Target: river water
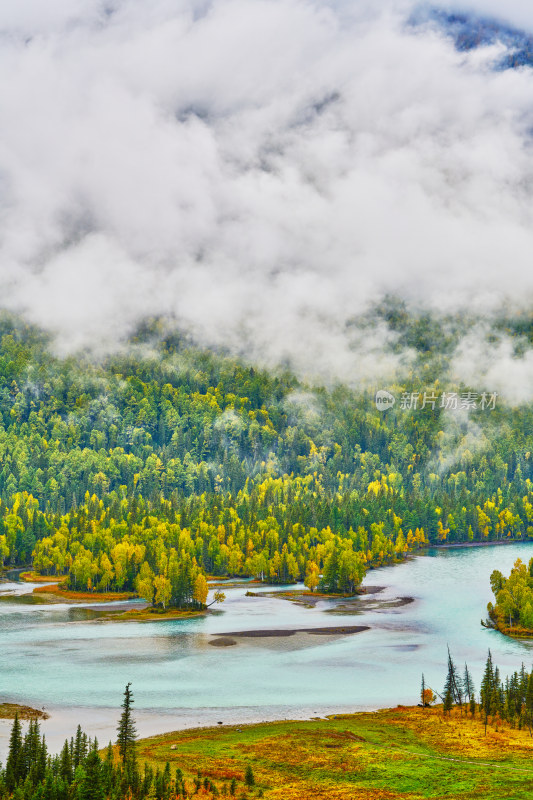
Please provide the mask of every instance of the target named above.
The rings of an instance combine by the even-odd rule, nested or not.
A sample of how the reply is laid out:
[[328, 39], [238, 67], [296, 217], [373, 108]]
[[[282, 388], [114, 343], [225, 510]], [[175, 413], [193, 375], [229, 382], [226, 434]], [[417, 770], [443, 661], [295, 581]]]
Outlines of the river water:
[[[447, 644], [459, 665], [467, 661], [478, 687], [488, 648], [503, 675], [520, 667], [523, 660], [529, 670], [533, 659], [533, 642], [514, 641], [479, 625], [491, 596], [489, 577], [495, 567], [507, 574], [518, 556], [527, 562], [533, 555], [533, 543], [432, 551], [395, 566], [370, 571], [364, 584], [386, 588], [356, 601], [349, 615], [334, 614], [335, 602], [324, 600], [311, 609], [274, 597], [247, 597], [243, 586], [225, 589], [227, 599], [215, 614], [186, 620], [149, 623], [115, 623], [83, 620], [83, 611], [66, 605], [22, 605], [0, 602], [0, 699], [46, 708], [52, 717], [42, 726], [53, 748], [80, 723], [87, 732], [105, 742], [113, 738], [125, 683], [132, 681], [139, 732], [143, 735], [197, 725], [285, 718], [300, 718], [338, 711], [417, 703], [422, 671], [429, 685], [441, 691], [445, 676]], [[236, 646], [221, 648], [208, 645], [214, 634], [247, 630], [333, 626], [366, 624], [371, 629], [349, 636], [322, 636], [303, 634], [281, 638], [239, 639]], [[0, 722], [0, 759], [5, 752], [9, 724]], [[31, 592], [32, 585], [0, 584], [0, 591]], [[404, 605], [398, 598], [413, 598]]]

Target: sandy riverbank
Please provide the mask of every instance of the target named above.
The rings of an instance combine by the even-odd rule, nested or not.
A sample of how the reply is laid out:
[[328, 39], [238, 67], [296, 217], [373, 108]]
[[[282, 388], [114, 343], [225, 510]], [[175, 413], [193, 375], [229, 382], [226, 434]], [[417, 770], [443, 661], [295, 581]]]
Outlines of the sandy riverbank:
[[369, 626], [323, 626], [322, 627], [289, 629], [263, 629], [232, 632], [224, 632], [216, 635], [221, 637], [254, 638], [288, 637], [303, 633], [313, 635], [349, 635], [359, 633], [370, 629]]
[[[139, 738], [145, 738], [180, 730], [207, 728], [223, 725], [241, 725], [290, 720], [310, 720], [314, 718], [326, 718], [328, 715], [377, 710], [376, 706], [333, 705], [324, 706], [316, 704], [296, 708], [282, 705], [260, 706], [187, 708], [183, 707], [160, 709], [135, 709], [135, 721]], [[91, 738], [96, 736], [102, 747], [116, 739], [116, 729], [120, 714], [121, 697], [117, 697], [117, 708], [101, 707], [62, 707], [48, 704], [45, 709], [49, 718], [39, 720], [41, 733], [45, 734], [50, 753], [59, 752], [65, 739], [74, 736], [78, 723]], [[4, 763], [8, 748], [12, 719], [0, 719], [0, 761]], [[27, 723], [23, 723], [24, 731]]]

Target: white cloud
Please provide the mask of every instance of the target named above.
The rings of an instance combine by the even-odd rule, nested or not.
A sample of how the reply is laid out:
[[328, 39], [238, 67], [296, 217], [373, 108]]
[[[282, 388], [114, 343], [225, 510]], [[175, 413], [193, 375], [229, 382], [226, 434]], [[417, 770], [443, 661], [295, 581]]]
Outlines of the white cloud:
[[385, 292], [440, 309], [489, 311], [505, 301], [528, 306], [533, 294], [533, 170], [530, 158], [533, 78], [528, 71], [492, 72], [483, 57], [459, 54], [445, 37], [405, 26], [411, 2], [328, 2], [324, 0], [117, 0], [113, 2], [4, 0], [0, 8], [0, 89], [0, 302], [57, 331], [62, 348], [117, 342], [143, 314], [169, 314], [204, 342], [224, 344], [270, 362], [292, 359], [303, 371], [358, 381], [395, 371], [400, 359], [384, 353], [387, 331], [353, 335], [347, 322]]
[[484, 16], [490, 16], [494, 18], [528, 30], [533, 29], [533, 9], [529, 0], [505, 0], [505, 4], [498, 0], [445, 0], [445, 2], [438, 4], [442, 7], [460, 11], [471, 11]]
[[[482, 386], [487, 392], [495, 393], [505, 402], [515, 405], [530, 402], [533, 398], [533, 352], [523, 340], [511, 339], [507, 336], [499, 336], [495, 342], [489, 343], [490, 330], [486, 324], [479, 324], [464, 337], [454, 356], [452, 363], [453, 376], [467, 385]], [[521, 352], [517, 352], [517, 345], [521, 345]]]

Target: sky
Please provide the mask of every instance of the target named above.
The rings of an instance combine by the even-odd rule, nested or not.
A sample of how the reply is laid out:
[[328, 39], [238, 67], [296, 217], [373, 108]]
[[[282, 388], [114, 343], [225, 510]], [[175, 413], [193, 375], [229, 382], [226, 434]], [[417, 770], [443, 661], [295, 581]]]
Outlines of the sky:
[[[533, 75], [530, 69], [497, 71], [498, 46], [460, 54], [441, 30], [407, 24], [416, 3], [404, 0], [162, 0], [2, 0], [0, 12], [0, 304], [53, 331], [60, 353], [88, 347], [104, 351], [118, 346], [144, 316], [164, 315], [205, 345], [222, 345], [268, 365], [290, 362], [300, 373], [355, 383], [390, 377], [410, 355], [393, 356], [386, 350], [391, 334], [378, 324], [371, 335], [349, 323], [389, 293], [403, 298], [414, 307], [443, 312], [467, 310], [487, 319], [504, 305], [518, 314], [530, 308], [533, 294], [533, 163], [531, 159], [533, 120]], [[533, 397], [533, 358], [516, 359], [505, 340], [487, 353], [487, 325], [456, 354], [458, 375], [476, 367], [479, 380], [511, 375], [515, 398]], [[533, 8], [527, 2], [486, 0], [443, 3], [441, 7], [504, 15], [507, 21], [533, 31]]]

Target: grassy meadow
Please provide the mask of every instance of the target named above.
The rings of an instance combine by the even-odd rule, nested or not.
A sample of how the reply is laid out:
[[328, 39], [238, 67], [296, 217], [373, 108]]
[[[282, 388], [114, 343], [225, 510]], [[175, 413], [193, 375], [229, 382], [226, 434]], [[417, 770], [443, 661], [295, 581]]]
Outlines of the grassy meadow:
[[[533, 739], [528, 731], [488, 725], [486, 736], [480, 720], [460, 715], [456, 710], [446, 717], [439, 708], [428, 709], [399, 707], [391, 710], [336, 716], [323, 720], [266, 723], [176, 732], [140, 741], [139, 758], [162, 770], [168, 760], [173, 774], [179, 767], [191, 785], [199, 770], [201, 780], [210, 779], [224, 797], [233, 778], [236, 782], [235, 797], [263, 797], [274, 800], [384, 800], [431, 798], [502, 800], [523, 800], [533, 797]], [[255, 785], [251, 788], [243, 783], [247, 765], [252, 765]], [[213, 796], [210, 790], [205, 790], [205, 797]]]

